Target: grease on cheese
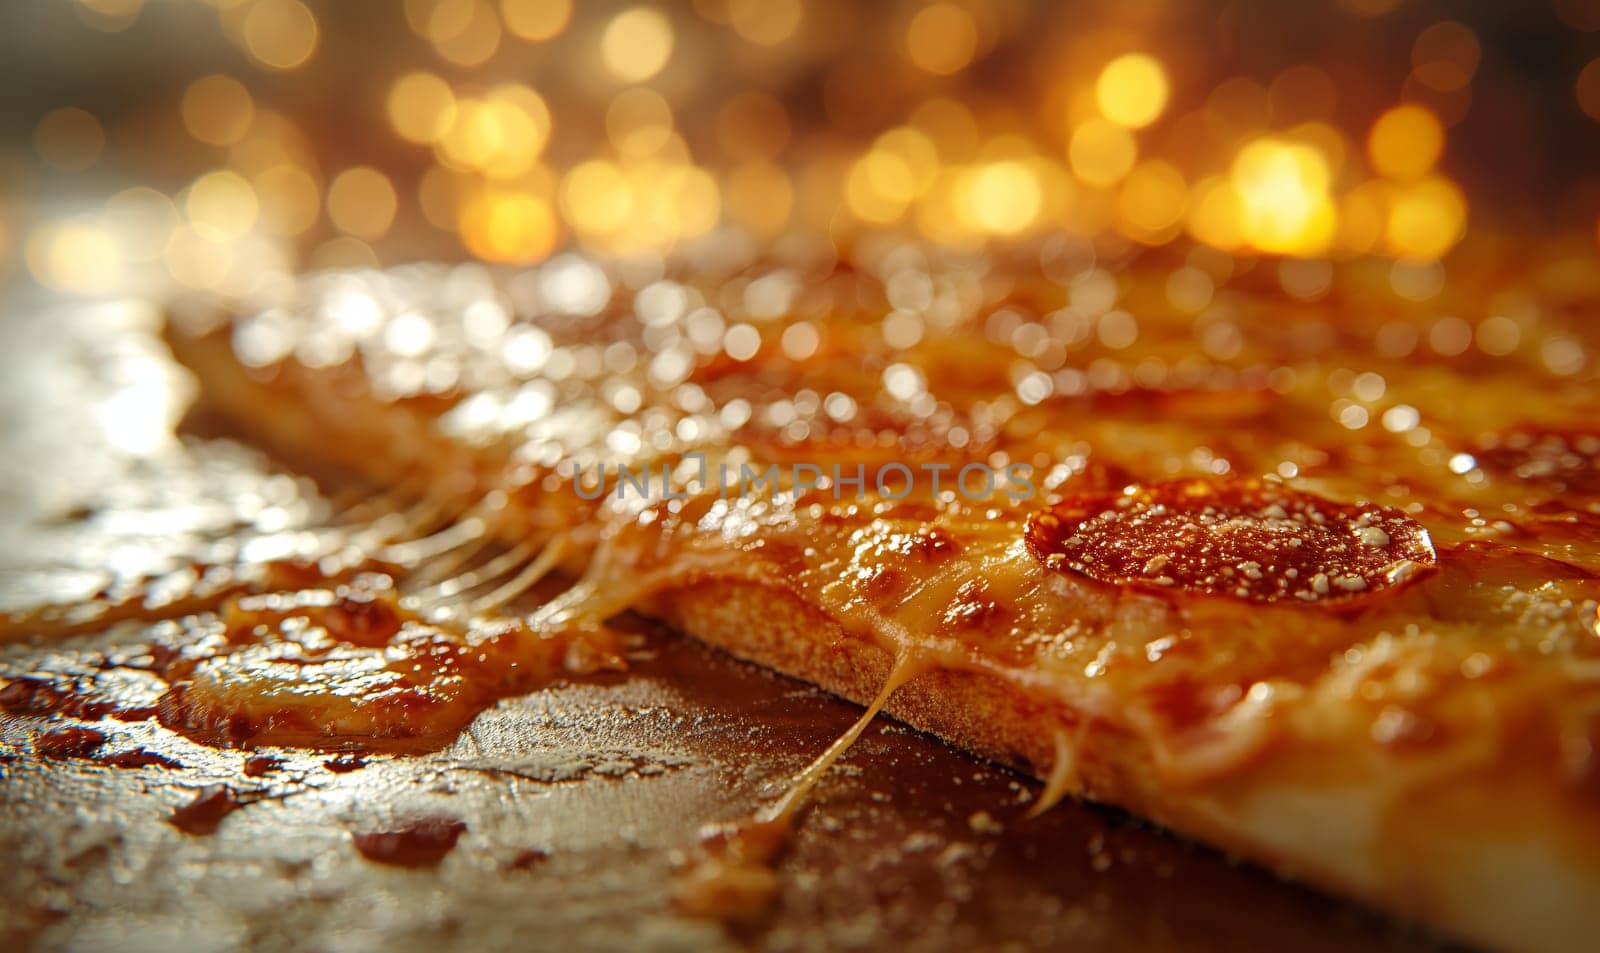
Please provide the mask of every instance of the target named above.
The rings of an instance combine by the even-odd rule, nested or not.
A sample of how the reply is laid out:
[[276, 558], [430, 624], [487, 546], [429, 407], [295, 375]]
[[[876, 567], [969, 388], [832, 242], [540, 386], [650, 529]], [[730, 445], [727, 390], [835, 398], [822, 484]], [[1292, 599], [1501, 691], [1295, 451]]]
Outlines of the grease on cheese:
[[333, 588], [246, 595], [229, 600], [217, 614], [194, 616], [162, 627], [156, 653], [159, 670], [171, 685], [158, 704], [159, 717], [168, 726], [211, 742], [230, 745], [365, 746], [388, 743], [428, 745], [447, 742], [494, 699], [529, 690], [559, 676], [621, 665], [615, 634], [600, 628], [537, 628], [515, 619], [481, 620], [460, 624], [428, 620], [404, 607], [390, 577], [367, 573]]

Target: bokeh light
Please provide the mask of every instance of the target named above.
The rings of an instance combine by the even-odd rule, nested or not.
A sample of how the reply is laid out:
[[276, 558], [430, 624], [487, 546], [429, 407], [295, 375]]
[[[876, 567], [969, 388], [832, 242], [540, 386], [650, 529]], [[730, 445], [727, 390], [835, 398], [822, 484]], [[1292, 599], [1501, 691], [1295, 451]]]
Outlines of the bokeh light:
[[388, 177], [378, 170], [370, 167], [360, 166], [341, 171], [329, 184], [326, 201], [329, 219], [340, 231], [357, 238], [369, 240], [378, 238], [387, 232], [394, 220], [397, 208], [397, 195]]
[[270, 231], [280, 236], [291, 237], [303, 234], [314, 226], [321, 213], [321, 193], [316, 179], [309, 171], [293, 163], [284, 162], [262, 171], [253, 178], [252, 184], [261, 202], [261, 217], [263, 225]]
[[564, 30], [572, 15], [572, 0], [501, 0], [500, 8], [506, 29], [521, 39], [538, 42], [550, 40]]
[[729, 0], [727, 7], [728, 21], [738, 35], [751, 43], [763, 46], [776, 46], [795, 36], [803, 20], [804, 8], [801, 0]]
[[463, 237], [469, 249], [482, 258], [499, 262], [526, 263], [541, 260], [555, 248], [558, 235], [557, 223], [548, 202], [539, 196], [520, 192], [490, 189], [475, 195], [462, 206], [460, 225]]
[[1110, 187], [1130, 171], [1138, 155], [1137, 142], [1123, 127], [1103, 119], [1091, 119], [1078, 127], [1072, 134], [1069, 146], [1069, 156], [1073, 172], [1088, 185]]
[[1385, 112], [1372, 127], [1367, 143], [1368, 155], [1373, 166], [1380, 174], [1402, 180], [1420, 177], [1432, 169], [1442, 152], [1444, 144], [1444, 131], [1437, 118], [1425, 108], [1413, 105], [1402, 105]]
[[1147, 55], [1134, 53], [1119, 57], [1108, 64], [1100, 74], [1095, 87], [1096, 100], [1102, 115], [1116, 124], [1130, 128], [1141, 128], [1155, 121], [1165, 107], [1169, 93], [1167, 77], [1159, 62]]
[[236, 172], [224, 169], [207, 173], [194, 181], [187, 190], [184, 206], [186, 215], [195, 232], [203, 238], [215, 242], [227, 242], [243, 237], [255, 226], [259, 211], [259, 202], [251, 184]]
[[99, 120], [89, 112], [74, 106], [52, 110], [40, 119], [34, 131], [34, 146], [40, 158], [57, 169], [70, 172], [81, 171], [95, 164], [105, 147], [105, 133]]
[[430, 144], [437, 142], [451, 129], [457, 113], [455, 96], [450, 86], [434, 73], [414, 70], [396, 79], [387, 96], [387, 113], [392, 126], [401, 137], [413, 143]]
[[309, 60], [317, 47], [319, 35], [318, 23], [310, 8], [298, 0], [255, 0], [249, 6], [242, 24], [242, 32], [245, 48], [254, 60], [265, 67], [278, 70], [290, 70], [301, 66]]
[[1399, 257], [1429, 259], [1437, 258], [1459, 241], [1466, 217], [1466, 202], [1459, 189], [1447, 180], [1439, 177], [1432, 177], [1401, 187], [1392, 198], [1386, 233], [1390, 250]]
[[[93, 74], [52, 88], [16, 117], [15, 146], [0, 161], [0, 233], [20, 274], [78, 294], [110, 286], [65, 263], [72, 248], [124, 278], [149, 265], [184, 287], [230, 293], [261, 281], [261, 268], [466, 256], [507, 263], [534, 262], [570, 247], [645, 259], [730, 234], [790, 247], [802, 238], [842, 251], [873, 246], [879, 233], [975, 249], [1085, 238], [1114, 256], [1171, 245], [1175, 260], [1195, 243], [1242, 272], [1258, 257], [1402, 259], [1410, 269], [1450, 258], [1475, 237], [1538, 227], [1553, 216], [1593, 247], [1600, 187], [1584, 158], [1600, 140], [1600, 60], [1580, 40], [1593, 30], [1586, 4], [1556, 0], [1549, 25], [1576, 38], [1547, 62], [1516, 61], [1501, 20], [1437, 0], [1337, 0], [1230, 17], [1223, 3], [1137, 5], [1093, 0], [1068, 16], [1051, 3], [940, 0], [869, 6], [837, 0], [697, 0], [691, 3], [574, 4], [571, 0], [409, 0], [370, 8], [295, 0], [73, 0], [61, 19], [73, 42], [181, 47], [136, 96]], [[1315, 48], [1273, 43], [1304, 23], [1315, 23]], [[1198, 279], [1173, 286], [1186, 309], [1203, 298]], [[84, 193], [82, 207], [52, 208], [42, 196]]]
[[477, 66], [490, 60], [499, 50], [503, 35], [501, 21], [488, 0], [434, 0], [421, 34], [431, 42], [436, 53], [445, 60], [462, 67]]
[[59, 290], [85, 294], [106, 293], [117, 287], [121, 259], [115, 239], [103, 226], [91, 220], [74, 219], [45, 224], [30, 235], [25, 252], [29, 270], [37, 281], [46, 286]]
[[1028, 166], [1014, 158], [986, 164], [973, 171], [966, 187], [965, 202], [968, 208], [967, 216], [982, 230], [998, 235], [1015, 235], [1024, 231], [1035, 222], [1041, 210], [1043, 195], [1039, 180]]
[[184, 126], [194, 138], [203, 143], [220, 146], [232, 145], [245, 137], [254, 118], [254, 101], [248, 90], [239, 80], [227, 75], [217, 74], [200, 78], [190, 84], [183, 94], [180, 106]]
[[601, 53], [605, 67], [617, 78], [626, 82], [641, 82], [657, 74], [666, 66], [674, 48], [674, 31], [670, 20], [660, 11], [651, 7], [635, 7], [619, 13], [606, 25], [601, 42]]
[[1173, 237], [1184, 215], [1188, 193], [1183, 175], [1173, 164], [1159, 160], [1139, 164], [1128, 176], [1122, 186], [1118, 201], [1119, 221], [1123, 232], [1134, 239], [1151, 244], [1163, 243]]
[[1245, 241], [1263, 251], [1285, 254], [1319, 254], [1327, 249], [1335, 233], [1336, 215], [1329, 191], [1329, 172], [1324, 157], [1308, 145], [1265, 136], [1242, 148], [1232, 167], [1233, 188], [1237, 195], [1240, 233]]
[[911, 60], [920, 68], [936, 75], [951, 75], [965, 68], [976, 53], [978, 41], [977, 27], [969, 13], [957, 3], [940, 1], [921, 8], [911, 19], [906, 36], [906, 46]]

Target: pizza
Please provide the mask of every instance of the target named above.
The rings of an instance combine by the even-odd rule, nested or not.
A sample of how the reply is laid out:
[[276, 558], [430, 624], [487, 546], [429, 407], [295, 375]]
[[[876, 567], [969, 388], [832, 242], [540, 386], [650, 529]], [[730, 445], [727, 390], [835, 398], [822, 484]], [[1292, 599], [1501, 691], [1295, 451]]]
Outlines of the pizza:
[[1475, 943], [1506, 949], [1584, 949], [1600, 918], [1600, 449], [1593, 314], [1600, 280], [1564, 258], [1472, 270], [1428, 296], [1396, 265], [1340, 263], [1314, 295], [1265, 262], [1056, 244], [983, 256], [897, 245], [835, 254], [802, 247], [763, 258], [715, 243], [666, 261], [601, 261], [569, 253], [520, 272], [438, 264], [308, 275], [285, 299], [244, 307], [176, 307], [167, 336], [210, 404], [286, 458], [356, 473], [376, 489], [353, 517], [269, 561], [173, 600], [159, 638], [163, 724], [215, 744], [417, 749], [444, 744], [493, 701], [569, 674], [625, 667], [626, 640], [606, 622], [632, 610], [733, 654], [869, 706], [863, 719], [752, 824], [712, 834], [683, 878], [685, 910], [756, 915], [808, 787], [878, 711], [1042, 780], [1038, 811], [1068, 796], [1117, 806], [1224, 851]]

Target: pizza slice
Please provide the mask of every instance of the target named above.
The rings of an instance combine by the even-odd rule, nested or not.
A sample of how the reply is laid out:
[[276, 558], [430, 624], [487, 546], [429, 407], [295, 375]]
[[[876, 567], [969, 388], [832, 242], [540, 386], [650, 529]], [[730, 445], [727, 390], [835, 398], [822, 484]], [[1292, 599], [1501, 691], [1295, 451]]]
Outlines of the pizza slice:
[[[213, 404], [283, 452], [412, 489], [479, 530], [457, 556], [565, 574], [572, 585], [532, 614], [503, 653], [474, 664], [487, 682], [556, 646], [607, 646], [605, 619], [632, 608], [733, 653], [863, 703], [1046, 781], [1040, 808], [1068, 795], [1114, 804], [1231, 853], [1475, 942], [1504, 949], [1581, 950], [1600, 923], [1600, 467], [1592, 331], [1581, 316], [1600, 294], [1527, 271], [1521, 287], [1542, 305], [1507, 312], [1488, 290], [1461, 286], [1425, 306], [1394, 298], [1364, 265], [1343, 266], [1325, 302], [1299, 303], [1256, 272], [1214, 266], [1214, 303], [1198, 315], [1170, 306], [1162, 291], [1181, 263], [1152, 259], [1046, 277], [1022, 261], [935, 260], [903, 249], [879, 258], [749, 264], [687, 258], [668, 269], [566, 256], [518, 274], [429, 266], [308, 277], [292, 301], [238, 314], [175, 314], [169, 338]], [[192, 681], [184, 697], [212, 723], [274, 687], [271, 664], [230, 667], [227, 696]], [[340, 689], [302, 685], [298, 702]], [[476, 647], [470, 627], [443, 641]]]

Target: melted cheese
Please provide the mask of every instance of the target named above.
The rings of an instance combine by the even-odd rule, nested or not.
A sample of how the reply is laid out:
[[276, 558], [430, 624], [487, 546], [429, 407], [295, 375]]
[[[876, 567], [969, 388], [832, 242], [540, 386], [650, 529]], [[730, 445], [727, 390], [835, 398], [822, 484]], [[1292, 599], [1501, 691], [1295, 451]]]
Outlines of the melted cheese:
[[194, 616], [166, 628], [159, 667], [172, 686], [159, 702], [159, 717], [169, 726], [215, 744], [329, 747], [434, 746], [450, 741], [478, 712], [498, 698], [530, 690], [559, 676], [621, 665], [619, 638], [602, 628], [535, 629], [514, 620], [462, 622], [424, 619], [402, 606], [388, 578], [368, 574], [336, 589], [316, 589], [231, 599], [219, 614]]
[[1043, 788], [1034, 805], [1028, 813], [1028, 817], [1037, 817], [1047, 812], [1067, 797], [1081, 790], [1081, 781], [1078, 774], [1078, 745], [1065, 730], [1057, 729], [1054, 740], [1055, 757]]
[[[1283, 302], [1245, 287], [1229, 289], [1238, 358], [1208, 359], [1194, 321], [1153, 306], [1139, 311], [1136, 344], [1108, 352], [1076, 327], [1091, 316], [975, 299], [911, 349], [888, 346], [874, 317], [811, 304], [826, 332], [815, 356], [796, 360], [768, 342], [744, 362], [714, 350], [689, 325], [654, 324], [627, 313], [523, 315], [491, 339], [476, 334], [458, 317], [494, 290], [477, 279], [449, 287], [464, 298], [436, 309], [428, 354], [389, 354], [382, 330], [330, 326], [328, 299], [360, 292], [377, 301], [408, 299], [448, 284], [419, 269], [386, 275], [332, 276], [307, 282], [304, 303], [275, 312], [274, 334], [347, 336], [361, 363], [316, 370], [286, 359], [271, 367], [256, 410], [326, 435], [329, 450], [351, 447], [370, 472], [459, 487], [462, 497], [504, 500], [493, 524], [515, 543], [565, 532], [573, 542], [563, 566], [583, 579], [530, 620], [534, 632], [599, 631], [604, 619], [663, 591], [721, 579], [784, 590], [897, 657], [1001, 679], [1075, 733], [1103, 725], [1136, 737], [1166, 783], [1200, 784], [1246, 767], [1287, 730], [1352, 694], [1365, 737], [1401, 720], [1447, 719], [1484, 668], [1517, 672], [1498, 689], [1558, 735], [1555, 697], [1580, 708], [1585, 687], [1565, 674], [1597, 656], [1594, 573], [1600, 570], [1600, 499], [1594, 498], [1597, 440], [1583, 430], [1593, 388], [1556, 380], [1522, 356], [1463, 356], [1459, 369], [1393, 354], [1363, 312], [1331, 329], [1315, 311], [1289, 319]], [[1056, 554], [1029, 548], [1029, 528], [1081, 500], [1113, 511], [1127, 483], [1163, 486], [1180, 477], [1204, 497], [1262, 473], [1281, 477], [1292, 500], [1321, 500], [1278, 518], [1268, 500], [1215, 523], [1232, 534], [1183, 555], [1154, 531], [1122, 556], [1096, 545], [1151, 514], [1084, 512], [1089, 559], [1048, 564]], [[702, 486], [617, 499], [618, 465], [683, 475], [705, 468], [799, 462], [862, 468], [864, 495], [789, 486], [734, 500]], [[1038, 498], [885, 498], [871, 484], [891, 463], [959, 467], [974, 461], [1031, 466]], [[408, 361], [447, 363], [470, 388], [440, 394], [396, 393]], [[1415, 685], [1340, 666], [1400, 637]], [[863, 272], [819, 277], [809, 287], [876, 295], [877, 277]], [[1035, 371], [1050, 376], [1052, 394], [1040, 404], [1024, 402], [1011, 383]], [[1343, 536], [1289, 523], [1330, 515], [1349, 524]], [[598, 500], [571, 481], [608, 465]], [[1059, 291], [1024, 283], [1027, 304], [1049, 302]], [[1212, 527], [1205, 512], [1162, 533]], [[1268, 539], [1316, 557], [1271, 556]], [[1402, 324], [1431, 316], [1372, 308]], [[1136, 297], [1146, 272], [1129, 274]]]
[[759, 821], [791, 823], [807, 796], [828, 770], [854, 743], [869, 724], [874, 720], [897, 690], [925, 669], [916, 659], [914, 654], [907, 652], [898, 657], [878, 694], [855, 723], [794, 779], [787, 791], [775, 802], [759, 814]]

